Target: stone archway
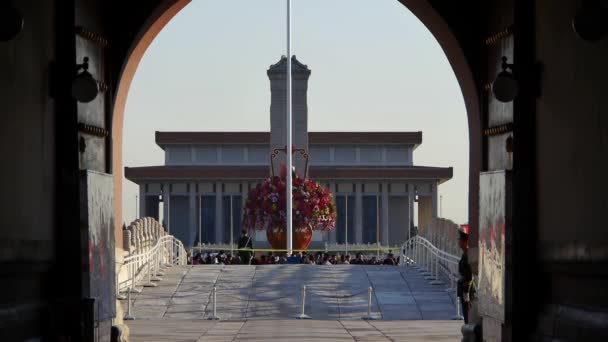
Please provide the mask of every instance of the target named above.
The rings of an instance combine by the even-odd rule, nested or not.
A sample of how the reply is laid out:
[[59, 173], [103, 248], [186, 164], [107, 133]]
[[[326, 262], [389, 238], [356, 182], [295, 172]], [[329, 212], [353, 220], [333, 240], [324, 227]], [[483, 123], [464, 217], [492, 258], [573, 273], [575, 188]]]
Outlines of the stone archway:
[[[471, 234], [471, 243], [474, 248], [477, 243], [478, 215], [479, 174], [481, 166], [481, 130], [480, 107], [477, 88], [470, 65], [459, 42], [441, 15], [431, 6], [427, 0], [398, 0], [426, 26], [436, 39], [442, 48], [456, 76], [462, 92], [467, 113], [469, 130], [469, 223], [472, 227]], [[142, 26], [138, 34], [133, 41], [122, 68], [117, 88], [113, 112], [112, 127], [113, 170], [114, 178], [116, 244], [117, 248], [122, 248], [122, 177], [123, 173], [122, 150], [124, 111], [130, 85], [139, 64], [146, 50], [158, 34], [175, 15], [192, 0], [164, 0], [153, 12]]]
[[[190, 0], [164, 0], [154, 11], [148, 18], [141, 28], [134, 40], [126, 56], [117, 85], [114, 106], [112, 116], [112, 173], [114, 177], [115, 219], [116, 245], [118, 249], [122, 249], [122, 227], [123, 223], [122, 210], [123, 149], [123, 134], [124, 114], [126, 102], [130, 86], [139, 64], [145, 52], [157, 35], [173, 17], [187, 5], [192, 1]], [[123, 253], [117, 253], [121, 259]]]
[[480, 103], [476, 85], [470, 65], [459, 42], [446, 22], [427, 0], [398, 0], [408, 9], [429, 29], [442, 48], [454, 72], [462, 92], [467, 113], [469, 132], [469, 182], [468, 211], [469, 223], [472, 228], [470, 242], [472, 247], [477, 247], [479, 212], [479, 174], [481, 170], [482, 150]]

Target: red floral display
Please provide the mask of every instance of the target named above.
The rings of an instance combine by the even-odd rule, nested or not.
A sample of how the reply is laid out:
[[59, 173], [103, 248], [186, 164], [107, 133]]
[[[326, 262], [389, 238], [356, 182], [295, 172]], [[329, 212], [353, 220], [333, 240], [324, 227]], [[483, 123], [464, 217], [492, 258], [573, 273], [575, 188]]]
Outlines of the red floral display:
[[[308, 179], [301, 178], [297, 173], [293, 172], [293, 192], [292, 218], [294, 227], [309, 227], [313, 230], [329, 231], [335, 227], [336, 219], [336, 205], [332, 194], [330, 190]], [[272, 227], [286, 227], [286, 182], [283, 171], [281, 177], [276, 176], [267, 179], [262, 183], [250, 190], [244, 209], [243, 225], [249, 229], [266, 230]]]

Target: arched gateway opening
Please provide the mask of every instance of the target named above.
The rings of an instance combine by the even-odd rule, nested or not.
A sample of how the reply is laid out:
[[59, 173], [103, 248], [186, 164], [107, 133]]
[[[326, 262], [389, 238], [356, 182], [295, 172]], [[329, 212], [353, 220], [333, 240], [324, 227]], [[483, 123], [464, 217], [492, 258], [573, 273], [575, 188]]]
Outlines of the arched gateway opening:
[[[566, 0], [561, 7], [548, 0], [475, 1], [399, 0], [423, 22], [441, 45], [461, 86], [468, 115], [470, 147], [469, 215], [474, 241], [478, 239], [479, 264], [504, 257], [497, 283], [504, 284], [503, 298], [495, 298], [500, 286], [480, 298], [499, 317], [482, 316], [483, 334], [487, 340], [517, 341], [550, 339], [607, 340], [606, 295], [606, 229], [602, 229], [606, 207], [606, 157], [605, 85], [607, 48], [604, 31], [592, 24], [605, 22], [605, 1]], [[7, 340], [32, 340], [47, 338], [63, 340], [94, 340], [94, 333], [108, 334], [114, 317], [123, 315], [114, 312], [113, 273], [114, 259], [108, 251], [116, 235], [118, 250], [121, 245], [122, 124], [129, 84], [144, 50], [163, 26], [189, 1], [179, 0], [130, 2], [113, 0], [49, 1], [3, 1], [0, 12], [7, 19], [0, 44], [0, 59], [3, 118], [4, 193], [2, 247], [4, 294], [1, 335]], [[503, 71], [502, 56], [514, 67], [510, 71], [520, 85], [516, 100], [502, 104], [489, 92], [492, 81]], [[492, 201], [486, 194], [492, 190], [501, 191], [506, 228], [498, 222], [477, 222]], [[91, 89], [91, 79], [100, 83], [97, 99], [87, 104], [77, 102], [71, 91], [76, 76]], [[483, 254], [484, 231], [489, 237], [499, 236], [504, 227], [506, 253]], [[84, 183], [90, 176], [99, 180], [93, 188]], [[492, 175], [502, 176], [502, 184], [492, 183]], [[85, 57], [88, 61], [88, 73], [83, 72]], [[116, 177], [116, 192], [110, 183]], [[480, 214], [475, 213], [479, 196]], [[98, 311], [100, 304], [110, 310]]]
[[[481, 129], [478, 100], [473, 75], [462, 49], [457, 40], [439, 14], [425, 1], [402, 1], [401, 3], [415, 14], [427, 27], [436, 38], [446, 55], [459, 83], [463, 95], [467, 113], [469, 130], [469, 221], [472, 227], [477, 228], [477, 216], [479, 185], [477, 176], [480, 170], [481, 158]], [[122, 209], [123, 191], [122, 187], [123, 161], [123, 127], [125, 107], [130, 85], [139, 63], [148, 47], [156, 36], [169, 21], [182, 9], [188, 5], [189, 1], [166, 1], [157, 8], [141, 29], [131, 47], [118, 82], [112, 123], [113, 171], [115, 181], [116, 245], [120, 249], [123, 245], [121, 240], [123, 223]], [[473, 230], [473, 244], [476, 239], [475, 230]]]
[[[481, 126], [479, 101], [473, 74], [465, 55], [458, 41], [444, 20], [428, 2], [423, 0], [400, 0], [429, 30], [437, 40], [444, 52], [454, 72], [462, 92], [467, 113], [469, 132], [469, 172], [468, 221], [471, 226], [471, 246], [475, 248], [477, 239], [478, 220], [479, 174], [481, 166]], [[123, 127], [126, 103], [130, 86], [139, 64], [146, 50], [158, 34], [175, 15], [191, 2], [187, 0], [166, 0], [154, 10], [153, 14], [146, 20], [132, 44], [122, 69], [118, 83], [112, 119], [112, 169], [114, 177], [114, 182], [116, 245], [120, 249], [122, 245], [123, 207], [123, 187], [122, 183], [123, 167]]]

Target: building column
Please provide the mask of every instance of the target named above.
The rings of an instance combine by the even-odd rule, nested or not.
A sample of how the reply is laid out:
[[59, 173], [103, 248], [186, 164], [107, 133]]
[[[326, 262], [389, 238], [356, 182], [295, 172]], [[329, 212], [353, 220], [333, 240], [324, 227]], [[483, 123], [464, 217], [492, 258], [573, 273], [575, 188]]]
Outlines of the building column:
[[[238, 221], [234, 224], [238, 224], [241, 228], [242, 229], [244, 228], [242, 224], [242, 216], [243, 217], [247, 199], [249, 192], [249, 182], [241, 182], [241, 195], [242, 199], [241, 208], [241, 212], [238, 217], [240, 221]], [[247, 232], [249, 233], [249, 237], [253, 240], [255, 237], [255, 231], [250, 231], [252, 232]], [[240, 237], [240, 235], [239, 234], [237, 237], [237, 242]]]
[[355, 210], [354, 221], [355, 227], [355, 243], [362, 244], [363, 226], [363, 215], [362, 192], [362, 183], [355, 183]]
[[438, 197], [437, 190], [438, 188], [437, 183], [431, 183], [432, 193], [432, 217], [434, 218], [438, 217]]
[[389, 202], [388, 183], [382, 183], [381, 204], [381, 213], [377, 213], [381, 215], [381, 237], [380, 241], [383, 246], [388, 246], [389, 242]]
[[[241, 207], [243, 211], [244, 211], [247, 199], [249, 192], [249, 182], [241, 182], [241, 189], [242, 205]], [[242, 212], [241, 215], [242, 217]]]
[[[194, 236], [197, 237], [199, 229], [198, 228], [197, 212], [196, 199], [196, 183], [192, 182], [188, 184], [189, 192], [189, 223], [190, 231], [195, 232]], [[193, 241], [193, 245], [197, 245], [199, 240], [195, 238], [195, 241]]]
[[412, 238], [411, 234], [413, 225], [414, 217], [414, 198], [415, 194], [411, 186], [409, 184], [408, 186], [408, 209], [407, 207], [408, 215], [408, 221], [406, 224], [406, 239]]
[[[330, 231], [328, 235], [328, 243], [336, 243], [337, 229], [334, 229]], [[334, 199], [336, 199], [337, 189], [337, 183], [330, 183], [330, 190], [334, 195]]]
[[163, 199], [164, 203], [163, 208], [163, 218], [165, 226], [165, 230], [170, 234], [170, 190], [171, 188], [169, 183], [165, 183], [164, 185], [163, 183]]
[[138, 201], [139, 211], [134, 214], [136, 215], [135, 219], [143, 217], [146, 217], [147, 213], [146, 212], [146, 184], [144, 183], [145, 184], [140, 184], [139, 189], [139, 197]]
[[223, 183], [219, 182], [215, 184], [216, 192], [215, 191], [216, 197], [216, 203], [215, 214], [216, 218], [215, 223], [215, 243], [223, 242], [223, 207], [222, 194], [223, 196], [222, 188], [222, 184]]

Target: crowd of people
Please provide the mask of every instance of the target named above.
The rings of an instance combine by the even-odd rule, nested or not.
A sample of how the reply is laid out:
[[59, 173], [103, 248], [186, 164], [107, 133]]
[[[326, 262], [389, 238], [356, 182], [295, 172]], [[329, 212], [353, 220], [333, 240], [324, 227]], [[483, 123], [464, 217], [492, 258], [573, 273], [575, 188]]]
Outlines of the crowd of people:
[[376, 256], [366, 256], [362, 253], [357, 253], [355, 258], [351, 258], [350, 254], [337, 254], [325, 252], [319, 252], [311, 254], [304, 251], [290, 254], [269, 252], [255, 257], [253, 252], [247, 249], [253, 249], [251, 238], [248, 235], [246, 230], [242, 230], [238, 245], [239, 250], [237, 254], [225, 253], [222, 249], [218, 252], [204, 252], [200, 251], [194, 254], [188, 254], [188, 263], [193, 265], [208, 264], [220, 264], [224, 265], [243, 264], [259, 265], [278, 264], [299, 264], [322, 265], [350, 264], [365, 265], [398, 265], [400, 261], [399, 257], [396, 258], [393, 253], [389, 252], [384, 259], [380, 259]]
[[224, 251], [218, 252], [198, 252], [188, 258], [190, 264], [194, 265], [207, 264], [220, 264], [224, 265], [243, 264], [259, 265], [278, 264], [299, 264], [322, 265], [352, 264], [361, 265], [399, 265], [400, 261], [400, 257], [395, 257], [394, 254], [389, 252], [384, 259], [378, 259], [377, 256], [367, 256], [362, 253], [357, 253], [353, 259], [350, 254], [339, 254], [320, 252], [314, 253], [300, 252], [294, 253], [290, 256], [285, 253], [276, 253], [270, 252], [257, 256], [252, 255], [248, 258], [238, 254], [233, 255]]

